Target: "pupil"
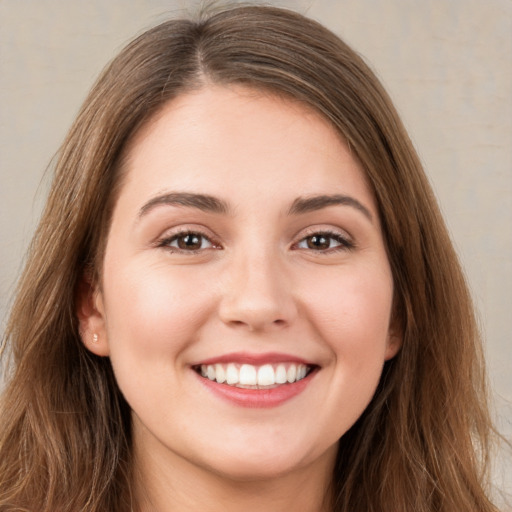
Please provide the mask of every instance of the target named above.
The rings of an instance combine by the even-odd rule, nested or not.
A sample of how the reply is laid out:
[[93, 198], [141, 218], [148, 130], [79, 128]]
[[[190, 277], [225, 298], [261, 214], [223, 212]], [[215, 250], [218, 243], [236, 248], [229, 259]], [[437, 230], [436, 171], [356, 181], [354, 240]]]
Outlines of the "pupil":
[[201, 237], [197, 235], [192, 234], [182, 236], [178, 240], [178, 246], [182, 249], [199, 249], [201, 246]]
[[314, 235], [315, 236], [311, 236], [308, 240], [308, 244], [309, 248], [314, 249], [328, 249], [330, 244], [328, 238], [324, 236]]

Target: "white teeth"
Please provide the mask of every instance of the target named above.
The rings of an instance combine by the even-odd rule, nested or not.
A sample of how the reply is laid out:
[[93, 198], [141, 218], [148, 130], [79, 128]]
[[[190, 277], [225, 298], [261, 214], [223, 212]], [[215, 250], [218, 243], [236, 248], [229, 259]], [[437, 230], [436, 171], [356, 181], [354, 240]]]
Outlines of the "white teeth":
[[260, 386], [267, 386], [275, 384], [275, 375], [273, 367], [269, 364], [261, 366], [258, 370], [257, 375], [257, 384]]
[[257, 385], [257, 372], [256, 367], [248, 364], [243, 364], [240, 369], [239, 383], [242, 385]]
[[253, 388], [264, 387], [270, 387], [283, 384], [296, 382], [306, 377], [308, 371], [308, 367], [302, 364], [288, 363], [282, 363], [277, 365], [267, 364], [260, 366], [256, 366], [248, 364], [239, 365], [235, 363], [230, 363], [226, 365], [222, 364], [202, 365], [198, 370], [203, 377], [219, 383], [224, 383], [232, 386]]
[[278, 384], [283, 384], [287, 382], [287, 373], [286, 368], [284, 365], [280, 364], [279, 366], [278, 364], [275, 374], [275, 382]]
[[227, 365], [226, 372], [226, 382], [228, 385], [232, 385], [240, 383], [239, 382], [239, 372], [236, 366], [232, 363], [231, 363]]
[[220, 364], [216, 364], [215, 367], [216, 380], [218, 383], [222, 383], [226, 381], [226, 373], [222, 365]]

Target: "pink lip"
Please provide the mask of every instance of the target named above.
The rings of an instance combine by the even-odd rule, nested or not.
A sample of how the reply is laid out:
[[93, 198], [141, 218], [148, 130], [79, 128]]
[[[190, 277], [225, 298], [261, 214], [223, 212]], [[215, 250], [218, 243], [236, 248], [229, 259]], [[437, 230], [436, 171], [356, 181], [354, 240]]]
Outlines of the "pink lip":
[[274, 353], [252, 354], [244, 352], [235, 352], [199, 361], [190, 366], [195, 366], [227, 363], [250, 364], [256, 366], [267, 364], [283, 363], [288, 362], [313, 366], [313, 363], [298, 357], [282, 353]]
[[267, 389], [251, 389], [239, 388], [225, 384], [221, 384], [203, 377], [194, 369], [201, 365], [207, 365], [227, 363], [231, 363], [259, 365], [286, 362], [316, 366], [312, 363], [297, 357], [279, 353], [251, 354], [245, 353], [232, 353], [204, 360], [190, 366], [199, 381], [206, 389], [218, 397], [234, 405], [249, 408], [270, 408], [279, 406], [303, 392], [308, 386], [317, 373], [318, 368], [313, 369], [306, 377], [296, 382], [281, 385]]
[[220, 384], [203, 377], [196, 373], [197, 377], [206, 388], [220, 398], [238, 406], [250, 408], [270, 408], [279, 406], [303, 392], [310, 383], [316, 372], [313, 372], [301, 380], [291, 384], [286, 384], [270, 389], [250, 389], [238, 388], [224, 384]]

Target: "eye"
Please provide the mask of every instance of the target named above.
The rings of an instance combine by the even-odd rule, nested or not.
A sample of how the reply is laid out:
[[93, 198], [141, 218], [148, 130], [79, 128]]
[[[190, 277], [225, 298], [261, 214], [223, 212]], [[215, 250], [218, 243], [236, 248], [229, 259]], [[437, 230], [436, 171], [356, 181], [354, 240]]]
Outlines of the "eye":
[[298, 242], [295, 246], [298, 249], [305, 249], [320, 252], [333, 251], [351, 249], [355, 246], [353, 243], [345, 237], [339, 233], [329, 232], [317, 232], [309, 235]]
[[158, 245], [161, 247], [168, 248], [177, 252], [196, 252], [208, 249], [216, 248], [215, 244], [206, 236], [198, 232], [189, 231], [185, 231], [173, 235], [160, 241]]

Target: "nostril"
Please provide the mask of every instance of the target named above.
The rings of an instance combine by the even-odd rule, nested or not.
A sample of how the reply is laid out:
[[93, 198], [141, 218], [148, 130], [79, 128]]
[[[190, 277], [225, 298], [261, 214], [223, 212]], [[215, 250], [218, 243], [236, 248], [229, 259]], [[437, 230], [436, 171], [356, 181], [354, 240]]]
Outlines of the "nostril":
[[249, 319], [244, 320], [239, 320], [233, 319], [228, 321], [228, 324], [235, 328], [239, 328], [244, 327], [251, 331], [257, 331], [268, 328], [272, 326], [275, 328], [281, 328], [286, 326], [288, 322], [283, 319], [277, 319], [269, 322], [259, 321], [256, 319]]
[[[294, 302], [280, 287], [279, 292], [284, 297], [276, 296], [272, 296], [270, 292], [266, 293], [259, 291], [256, 287], [252, 287], [251, 290], [245, 289], [245, 292], [236, 293], [232, 292], [224, 297], [220, 303], [218, 313], [220, 318], [225, 324], [235, 328], [245, 327], [252, 331], [257, 331], [272, 328], [283, 328], [291, 323], [296, 315], [296, 310]], [[273, 291], [277, 294], [276, 290]]]

